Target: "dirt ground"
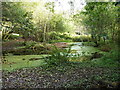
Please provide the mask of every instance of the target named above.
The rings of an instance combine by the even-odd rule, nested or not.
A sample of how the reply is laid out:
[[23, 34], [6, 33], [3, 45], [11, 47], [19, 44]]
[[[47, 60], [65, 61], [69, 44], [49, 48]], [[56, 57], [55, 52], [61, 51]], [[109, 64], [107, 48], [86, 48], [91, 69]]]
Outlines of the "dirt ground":
[[[112, 71], [111, 72], [109, 68], [89, 68], [71, 67], [67, 66], [63, 68], [61, 68], [57, 67], [49, 69], [41, 67], [33, 68], [26, 68], [14, 71], [15, 72], [9, 72], [3, 71], [3, 76], [2, 74], [3, 82], [3, 88], [118, 88], [118, 82], [110, 82], [105, 80], [105, 78], [103, 78], [104, 75], [108, 73], [111, 74], [114, 72], [115, 73], [119, 73], [119, 70], [116, 69]], [[96, 76], [100, 78], [98, 80], [96, 77]]]

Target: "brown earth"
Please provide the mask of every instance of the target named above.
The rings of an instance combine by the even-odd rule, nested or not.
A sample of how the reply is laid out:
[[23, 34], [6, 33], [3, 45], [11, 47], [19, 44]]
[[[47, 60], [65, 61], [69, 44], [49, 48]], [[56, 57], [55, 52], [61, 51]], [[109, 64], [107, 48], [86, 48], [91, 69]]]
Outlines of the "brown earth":
[[[57, 88], [66, 87], [83, 88], [117, 88], [118, 84], [118, 82], [113, 82], [107, 83], [104, 78], [102, 78], [102, 76], [110, 71], [110, 69], [106, 68], [82, 68], [74, 67], [74, 68], [70, 66], [67, 66], [63, 68], [54, 67], [50, 69], [40, 67], [34, 68], [26, 68], [18, 70], [13, 72], [9, 72], [3, 71], [2, 76], [3, 84], [3, 88]], [[114, 71], [114, 73], [119, 73], [118, 69], [111, 71], [111, 75]], [[101, 79], [102, 80], [97, 80], [95, 76], [97, 76], [101, 77]], [[79, 83], [76, 82], [80, 81], [79, 82]], [[115, 84], [112, 84], [113, 83]]]

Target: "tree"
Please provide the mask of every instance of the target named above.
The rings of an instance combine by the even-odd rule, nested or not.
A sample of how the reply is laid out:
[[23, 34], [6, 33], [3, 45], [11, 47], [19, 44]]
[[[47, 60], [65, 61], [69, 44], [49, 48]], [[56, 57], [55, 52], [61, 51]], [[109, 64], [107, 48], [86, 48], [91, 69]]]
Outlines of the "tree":
[[[26, 36], [27, 38], [31, 32], [33, 28], [32, 19], [32, 13], [27, 11], [24, 7], [23, 9], [24, 5], [24, 3], [20, 2], [2, 2], [2, 8], [3, 6], [2, 13], [2, 22], [3, 20], [2, 24], [2, 28], [3, 32], [5, 32], [6, 35], [8, 35], [12, 32], [18, 33], [22, 35], [23, 35], [23, 36], [26, 40]], [[6, 37], [2, 38], [5, 39], [5, 38]]]
[[2, 21], [3, 19], [2, 26], [2, 30], [6, 33], [2, 36], [5, 38], [8, 38], [9, 34], [15, 32], [13, 33], [17, 33], [21, 35], [22, 35], [25, 40], [30, 36], [32, 36], [36, 41], [45, 42], [49, 40], [49, 33], [55, 31], [55, 32], [59, 32], [61, 33], [66, 31], [69, 25], [65, 18], [64, 18], [62, 14], [56, 14], [54, 11], [54, 2], [51, 2], [45, 3], [42, 1], [38, 2], [40, 3], [33, 2], [35, 3], [23, 2], [4, 2], [2, 3], [3, 9], [3, 14]]
[[97, 46], [99, 41], [100, 41], [101, 37], [105, 37], [103, 36], [108, 37], [106, 36], [112, 37], [112, 40], [115, 36], [115, 34], [117, 30], [116, 21], [117, 12], [116, 11], [117, 9], [113, 3], [109, 3], [97, 2], [89, 2], [85, 7], [85, 11], [84, 11], [80, 14], [84, 14], [85, 16], [82, 21], [85, 27], [87, 27], [87, 28], [89, 31], [93, 39], [93, 40], [96, 44]]

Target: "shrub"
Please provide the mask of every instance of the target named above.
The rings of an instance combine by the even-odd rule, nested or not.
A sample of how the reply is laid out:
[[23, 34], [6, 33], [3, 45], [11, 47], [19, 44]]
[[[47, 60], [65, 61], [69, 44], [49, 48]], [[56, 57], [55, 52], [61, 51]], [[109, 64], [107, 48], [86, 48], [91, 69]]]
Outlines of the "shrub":
[[[3, 45], [4, 46], [3, 49], [3, 54], [12, 53], [15, 55], [30, 55], [34, 54], [32, 55], [36, 54], [38, 54], [36, 55], [43, 53], [41, 54], [46, 53], [47, 53], [46, 49], [48, 49], [44, 46], [43, 45], [43, 44], [33, 41], [25, 41], [27, 42], [21, 41], [13, 41], [15, 42], [12, 41], [10, 42], [4, 42]], [[24, 42], [26, 44], [24, 47]]]
[[43, 44], [37, 43], [39, 44], [35, 44], [31, 49], [32, 49], [34, 54], [46, 54], [48, 49], [46, 45], [46, 48]]
[[25, 50], [26, 54], [35, 54], [39, 55], [40, 54], [46, 54], [48, 49], [48, 46], [44, 46], [43, 44], [32, 41], [30, 42], [31, 41], [27, 42], [26, 47], [25, 45]]
[[118, 49], [113, 49], [113, 51], [112, 49], [108, 55], [108, 59], [109, 58], [115, 61], [119, 61], [120, 63], [120, 50]]
[[78, 36], [77, 36], [73, 38], [73, 41], [76, 42], [84, 42], [91, 41], [91, 37], [87, 35], [88, 36], [82, 35]]
[[58, 37], [65, 39], [71, 39], [71, 37], [67, 34], [62, 34]]
[[109, 52], [111, 49], [110, 45], [103, 45], [101, 46], [100, 47], [101, 52], [102, 51]]
[[53, 48], [52, 46], [52, 49], [50, 53], [50, 56], [47, 58], [45, 60], [50, 67], [51, 65], [54, 66], [52, 65], [56, 66], [70, 62], [69, 61], [69, 55], [71, 50], [71, 46], [70, 45], [69, 49], [61, 49], [54, 46]]
[[28, 41], [26, 42], [25, 43], [26, 48], [31, 48], [36, 44], [38, 43], [34, 41]]
[[83, 42], [82, 45], [87, 46], [94, 46], [97, 45], [93, 42]]
[[96, 65], [97, 65], [105, 67], [115, 67], [113, 68], [118, 67], [119, 67], [120, 63], [119, 64], [120, 60], [119, 57], [120, 59], [120, 54], [119, 56], [120, 52], [119, 54], [120, 51], [118, 50], [112, 49], [114, 50], [112, 50], [108, 53], [107, 53], [101, 58], [99, 59], [101, 60], [96, 61]]
[[49, 35], [50, 40], [56, 40], [60, 39], [59, 34], [55, 32], [51, 32], [47, 35]]
[[74, 37], [73, 40], [75, 42], [81, 42], [81, 41], [80, 37]]
[[17, 41], [16, 44], [16, 46], [24, 46], [24, 41]]
[[47, 35], [49, 35], [50, 40], [56, 40], [67, 39], [71, 39], [71, 38], [68, 34], [55, 32], [51, 32]]
[[62, 42], [72, 42], [72, 40], [66, 40], [62, 39], [64, 40], [53, 40], [49, 41], [49, 43], [53, 43]]
[[38, 55], [42, 53], [42, 54], [47, 52], [45, 48], [41, 45], [37, 44], [33, 45], [35, 46], [27, 47], [23, 47], [19, 48], [21, 47], [11, 50], [8, 51], [9, 53], [13, 53], [15, 55]]
[[14, 40], [12, 39], [17, 39], [21, 36], [13, 35], [11, 34], [9, 38], [9, 39]]

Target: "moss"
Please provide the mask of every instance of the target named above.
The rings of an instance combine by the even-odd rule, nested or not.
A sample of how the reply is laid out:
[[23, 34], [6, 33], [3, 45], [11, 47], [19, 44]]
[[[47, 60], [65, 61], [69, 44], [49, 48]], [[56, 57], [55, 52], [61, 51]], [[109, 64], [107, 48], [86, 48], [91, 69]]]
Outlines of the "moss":
[[22, 68], [29, 67], [36, 67], [44, 64], [44, 60], [43, 59], [31, 61], [28, 59], [35, 58], [41, 58], [45, 56], [48, 56], [46, 55], [19, 55], [21, 56], [17, 55], [12, 55], [14, 56], [7, 56], [5, 57], [7, 60], [8, 61], [2, 64], [2, 69], [5, 70], [11, 71]]

